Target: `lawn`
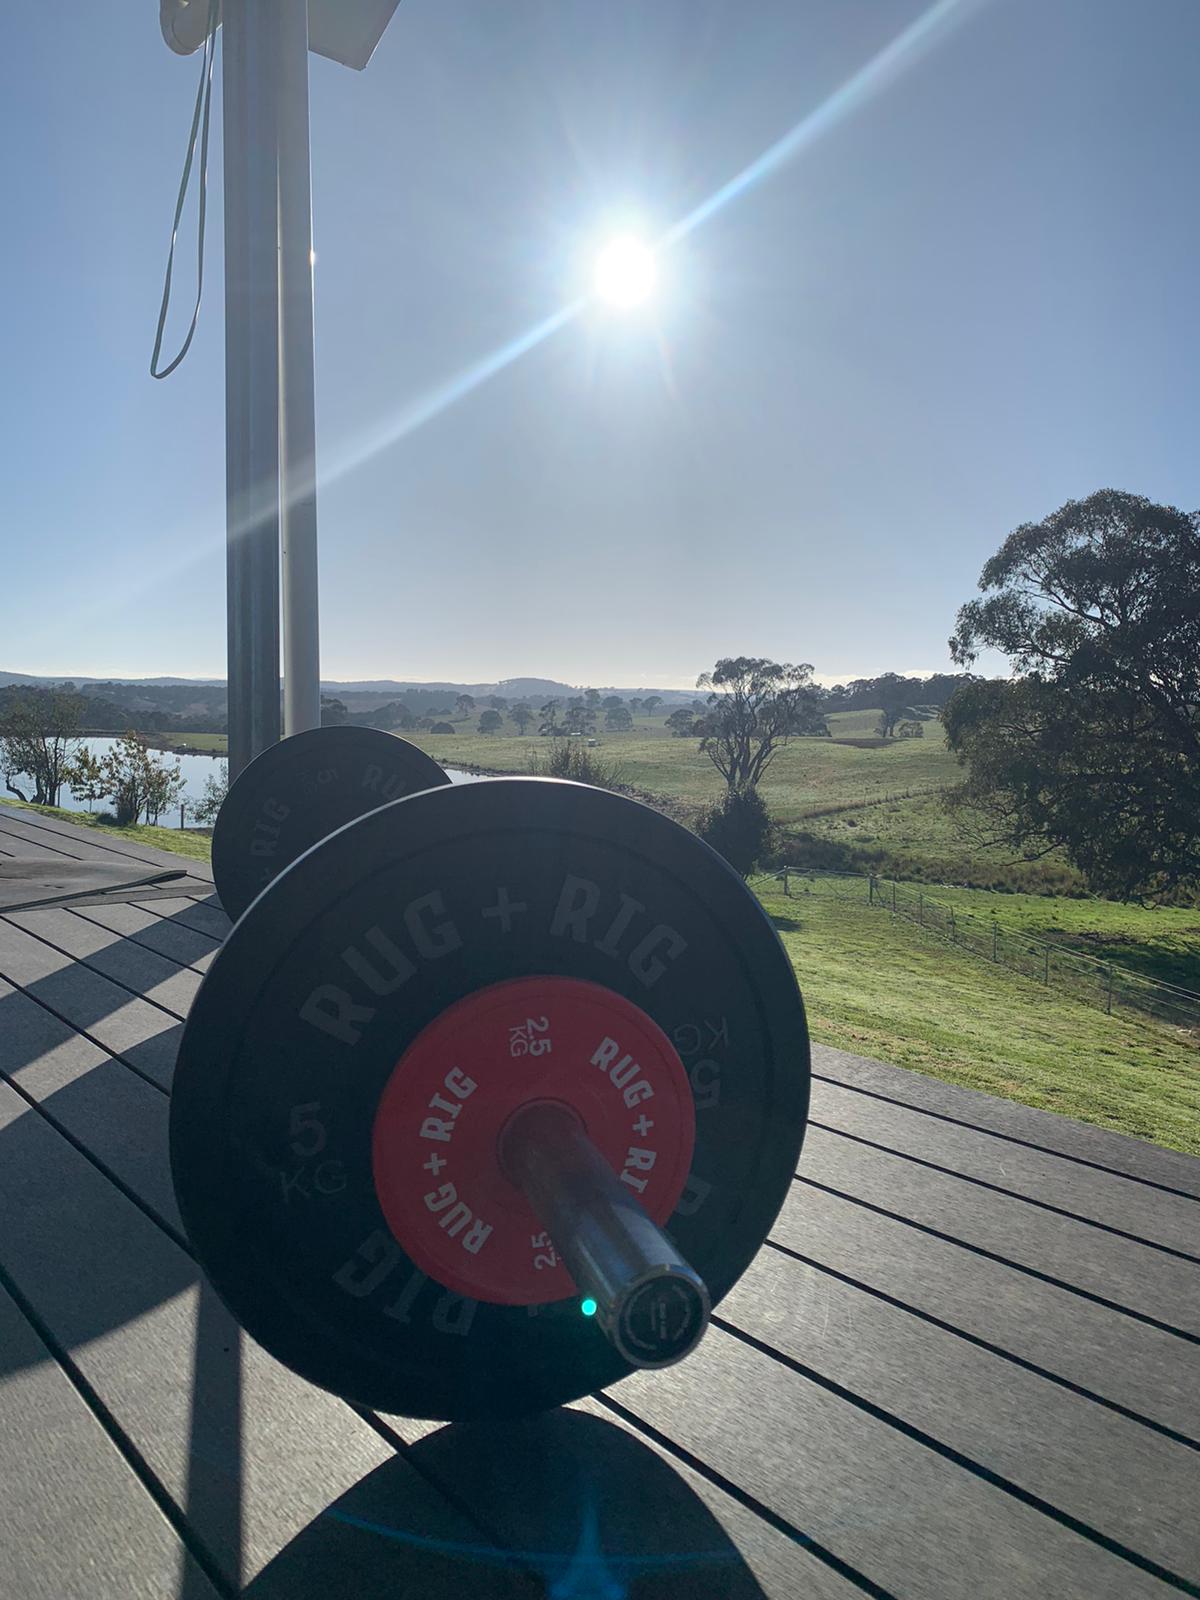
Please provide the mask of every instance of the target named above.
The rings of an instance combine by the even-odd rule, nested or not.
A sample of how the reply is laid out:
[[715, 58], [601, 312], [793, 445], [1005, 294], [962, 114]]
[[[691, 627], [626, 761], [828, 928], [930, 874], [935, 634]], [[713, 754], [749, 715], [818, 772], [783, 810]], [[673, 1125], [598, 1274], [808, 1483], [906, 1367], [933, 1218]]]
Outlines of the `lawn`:
[[780, 932], [803, 988], [814, 1040], [917, 1070], [933, 1077], [1050, 1110], [1189, 1153], [1200, 1154], [1200, 1052], [1168, 1028], [1097, 1011], [1027, 979], [975, 959], [911, 925], [858, 903], [814, 894], [784, 898], [780, 884], [764, 877], [752, 883]]

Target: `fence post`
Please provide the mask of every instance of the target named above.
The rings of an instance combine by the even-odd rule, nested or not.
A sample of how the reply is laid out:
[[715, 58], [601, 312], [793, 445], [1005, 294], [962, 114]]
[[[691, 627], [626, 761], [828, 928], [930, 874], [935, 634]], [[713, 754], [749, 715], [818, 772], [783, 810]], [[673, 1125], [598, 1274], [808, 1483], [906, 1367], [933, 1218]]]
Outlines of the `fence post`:
[[919, 891], [919, 923], [922, 927], [924, 926], [923, 905], [923, 892]]
[[896, 883], [893, 879], [891, 887], [891, 907], [893, 915], [895, 915], [897, 906], [896, 889]]
[[875, 898], [875, 878], [873, 874], [868, 874], [868, 881], [869, 904], [873, 906]]
[[783, 873], [783, 887], [785, 897], [790, 897], [789, 878], [789, 868], [785, 866]]
[[1048, 944], [1045, 948], [1044, 961], [1044, 970], [1043, 981], [1048, 987], [1049, 975], [1050, 948]]
[[952, 943], [956, 943], [956, 921], [953, 907], [951, 907], [949, 913], [950, 933]]
[[186, 807], [186, 803], [181, 803], [179, 810], [180, 819], [179, 822], [179, 826], [181, 830], [184, 828], [184, 820]]
[[1110, 1015], [1112, 1011], [1113, 989], [1113, 969], [1110, 963], [1107, 969], [1107, 982], [1106, 1013]]
[[998, 924], [993, 919], [992, 928], [992, 958], [994, 964], [998, 962]]

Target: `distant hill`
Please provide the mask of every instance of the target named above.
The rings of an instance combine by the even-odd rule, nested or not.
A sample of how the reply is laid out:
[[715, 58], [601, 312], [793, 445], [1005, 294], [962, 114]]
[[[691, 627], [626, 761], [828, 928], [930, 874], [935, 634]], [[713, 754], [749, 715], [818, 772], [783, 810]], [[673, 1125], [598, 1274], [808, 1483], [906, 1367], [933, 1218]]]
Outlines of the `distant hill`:
[[[444, 681], [388, 680], [322, 680], [321, 690], [330, 696], [367, 695], [395, 699], [410, 693], [428, 696], [469, 694], [476, 700], [499, 694], [511, 700], [528, 699], [540, 703], [552, 697], [567, 699], [583, 692], [582, 687], [536, 677], [522, 677], [497, 682], [468, 684]], [[165, 677], [130, 679], [100, 678], [75, 675], [43, 676], [0, 671], [0, 687], [18, 686], [49, 687], [70, 683], [79, 686], [98, 684], [141, 689], [166, 688], [225, 689], [224, 679]], [[689, 704], [695, 697], [695, 691], [662, 689], [642, 686], [634, 688], [604, 687], [600, 691], [603, 695], [616, 694], [624, 698], [658, 693], [664, 705]]]
[[132, 687], [224, 687], [225, 679], [200, 679], [176, 677], [131, 678], [93, 677], [74, 675], [42, 676], [0, 671], [0, 687], [18, 686], [24, 684], [40, 687], [49, 687], [70, 683], [77, 684], [116, 684]]

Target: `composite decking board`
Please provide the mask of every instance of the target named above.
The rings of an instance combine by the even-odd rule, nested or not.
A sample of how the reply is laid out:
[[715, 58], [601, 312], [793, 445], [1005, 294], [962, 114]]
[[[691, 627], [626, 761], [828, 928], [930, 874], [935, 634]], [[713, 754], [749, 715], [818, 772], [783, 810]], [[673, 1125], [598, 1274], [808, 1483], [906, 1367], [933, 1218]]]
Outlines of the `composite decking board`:
[[203, 898], [189, 898], [172, 901], [168, 896], [144, 903], [144, 908], [154, 915], [164, 917], [212, 937], [218, 945], [226, 938], [232, 926], [231, 921], [221, 908], [214, 894]]
[[0, 976], [116, 1056], [165, 1087], [170, 1084], [183, 1024], [171, 1013], [141, 999], [84, 964], [75, 961], [13, 924], [0, 919]]
[[1195, 1345], [990, 1259], [965, 1253], [957, 1244], [910, 1227], [904, 1220], [880, 1216], [853, 1201], [795, 1184], [770, 1232], [771, 1240], [870, 1289], [876, 1289], [1156, 1423], [1200, 1442], [1200, 1396]]
[[0, 1382], [0, 1582], [8, 1600], [222, 1600], [116, 1444], [11, 1297], [0, 1286], [0, 1361], [8, 1374]]
[[32, 814], [20, 814], [6, 810], [0, 804], [0, 837], [17, 841], [17, 854], [28, 843], [36, 843], [62, 857], [80, 860], [103, 858], [178, 870], [198, 881], [211, 884], [211, 869], [203, 858], [137, 844], [94, 827], [85, 828]]
[[[138, 885], [123, 892], [129, 899], [141, 900], [165, 896], [212, 895], [214, 891], [208, 873], [192, 870], [204, 864], [187, 857], [156, 851], [136, 856], [95, 843], [83, 830], [72, 830], [69, 835], [30, 828], [15, 829], [0, 816], [0, 841], [11, 856], [33, 858], [42, 861], [102, 862], [113, 865], [126, 865], [132, 874], [157, 870], [179, 872], [184, 875], [167, 883]], [[120, 889], [100, 887], [92, 893], [111, 897], [121, 893]], [[80, 896], [89, 891], [79, 889]]]
[[894, 1307], [766, 1249], [717, 1309], [720, 1319], [856, 1397], [1160, 1565], [1200, 1581], [1200, 1520], [1195, 1517], [1200, 1454], [981, 1349], [965, 1346], [952, 1333], [933, 1328]]
[[[859, 1600], [873, 1588], [844, 1564], [830, 1561], [777, 1522], [769, 1510], [722, 1479], [721, 1475], [638, 1427], [635, 1420], [622, 1415], [602, 1396], [585, 1396], [565, 1408], [625, 1429], [639, 1446], [660, 1456], [704, 1505], [731, 1538], [765, 1594], [777, 1600]], [[513, 1518], [526, 1527], [537, 1506], [521, 1493], [521, 1480], [503, 1469], [504, 1424], [455, 1431], [468, 1448], [449, 1452], [431, 1440], [447, 1431], [444, 1424], [391, 1415], [379, 1418], [392, 1434], [413, 1448], [409, 1457], [420, 1470], [454, 1494], [464, 1468], [471, 1476], [471, 1500], [481, 1520], [506, 1541], [517, 1537]], [[631, 1593], [650, 1600], [675, 1594], [677, 1575], [691, 1584], [678, 1590], [682, 1600], [725, 1600], [729, 1572], [720, 1570], [711, 1584], [697, 1583], [698, 1537], [690, 1544], [666, 1554], [664, 1571], [653, 1561], [641, 1572], [620, 1567], [611, 1577], [627, 1582], [636, 1575]], [[600, 1521], [602, 1552], [640, 1552], [620, 1525], [604, 1518], [609, 1478], [594, 1473], [587, 1492]], [[499, 1461], [496, 1475], [482, 1482], [469, 1456], [476, 1437], [485, 1460]], [[596, 1573], [600, 1580], [588, 1588], [589, 1570], [583, 1569], [576, 1592], [564, 1583], [564, 1593], [605, 1594], [604, 1569]], [[570, 1450], [567, 1472], [587, 1477], [593, 1465], [585, 1450]], [[525, 1424], [534, 1435], [557, 1414]], [[671, 1570], [673, 1554], [678, 1554], [679, 1575]], [[737, 1584], [745, 1580], [732, 1562]], [[658, 1536], [671, 1533], [669, 1520]]]
[[220, 946], [220, 940], [181, 921], [157, 915], [138, 904], [114, 903], [104, 905], [72, 906], [74, 914], [201, 974], [207, 970]]
[[[0, 1265], [61, 1347], [71, 1350], [84, 1379], [229, 1582], [250, 1579], [365, 1474], [397, 1458], [382, 1438], [343, 1403], [302, 1382], [242, 1335], [185, 1253], [7, 1085], [0, 1085]], [[410, 1469], [402, 1474], [413, 1528], [438, 1543], [479, 1545], [482, 1532]]]
[[541, 1551], [550, 1592], [581, 1597], [632, 1594], [660, 1600], [697, 1600], [705, 1595], [728, 1600], [799, 1600], [862, 1600], [864, 1590], [778, 1528], [594, 1399], [523, 1422], [421, 1431], [407, 1458], [448, 1492], [463, 1495], [481, 1521], [511, 1548]]
[[66, 908], [37, 908], [26, 911], [3, 914], [3, 920], [33, 935], [56, 950], [183, 1020], [188, 1012], [200, 982], [200, 975], [172, 960]]
[[[989, 1131], [1020, 1146], [1029, 1145], [1083, 1163], [1122, 1173], [1145, 1184], [1175, 1189], [1200, 1198], [1200, 1162], [1195, 1158], [1107, 1129], [929, 1077], [915, 1071], [870, 1060], [827, 1046], [815, 1044], [812, 1049], [814, 1074], [844, 1088], [924, 1112], [932, 1117]], [[1105, 1019], [1097, 1012], [1098, 1025]]]
[[890, 1593], [970, 1600], [1122, 1600], [1175, 1595], [1178, 1589], [870, 1415], [716, 1327], [681, 1367], [633, 1375], [611, 1389], [615, 1401], [703, 1460], [719, 1462], [723, 1475]]
[[31, 834], [17, 833], [0, 825], [0, 837], [3, 837], [14, 858], [34, 859], [48, 863], [55, 862], [77, 861], [83, 859], [78, 852], [70, 852], [59, 849]]
[[141, 860], [148, 860], [164, 865], [183, 864], [199, 878], [211, 882], [211, 867], [202, 860], [176, 854], [124, 838], [105, 834], [94, 828], [80, 827], [40, 813], [21, 810], [7, 806], [0, 800], [0, 825], [10, 829], [16, 825], [35, 833], [44, 833], [57, 836], [65, 853], [84, 845]]
[[798, 1178], [802, 1185], [819, 1184], [947, 1235], [967, 1246], [988, 1251], [1019, 1268], [1052, 1278], [1081, 1292], [1200, 1340], [1200, 1272], [1194, 1264], [1077, 1221], [1051, 1214], [1023, 1201], [969, 1185], [956, 1178], [810, 1126], [805, 1137]]
[[881, 1101], [819, 1080], [814, 1082], [810, 1116], [836, 1133], [869, 1139], [907, 1156], [932, 1161], [964, 1177], [980, 1180], [1167, 1247], [1200, 1254], [1200, 1200], [1169, 1194], [1054, 1155], [1012, 1145], [990, 1133], [937, 1121], [924, 1113]]
[[167, 1094], [0, 979], [0, 1073], [47, 1118], [180, 1240], [184, 1235], [167, 1161], [169, 1100]]

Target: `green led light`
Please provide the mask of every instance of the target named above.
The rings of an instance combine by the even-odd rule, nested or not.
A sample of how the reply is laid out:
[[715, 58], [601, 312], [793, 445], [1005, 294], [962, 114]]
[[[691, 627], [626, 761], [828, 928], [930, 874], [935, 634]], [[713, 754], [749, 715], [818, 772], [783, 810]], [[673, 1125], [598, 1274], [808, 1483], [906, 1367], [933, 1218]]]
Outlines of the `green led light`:
[[594, 1298], [588, 1297], [581, 1302], [580, 1308], [583, 1315], [589, 1317], [594, 1316], [599, 1308]]

